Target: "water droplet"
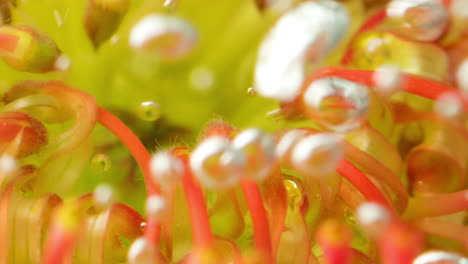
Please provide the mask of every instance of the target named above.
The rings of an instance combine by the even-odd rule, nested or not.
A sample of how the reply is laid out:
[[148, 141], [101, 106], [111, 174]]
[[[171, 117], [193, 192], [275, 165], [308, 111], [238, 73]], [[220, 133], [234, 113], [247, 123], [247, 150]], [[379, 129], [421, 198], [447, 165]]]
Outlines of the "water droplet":
[[152, 156], [150, 163], [150, 167], [152, 174], [156, 181], [162, 188], [168, 188], [170, 189], [176, 186], [180, 181], [182, 177], [183, 173], [183, 165], [181, 161], [169, 153], [167, 152], [159, 152]]
[[399, 89], [402, 83], [402, 76], [400, 71], [397, 66], [388, 64], [384, 64], [377, 69], [374, 74], [373, 79], [376, 85], [376, 90], [381, 93], [385, 95], [390, 95]]
[[272, 136], [264, 133], [258, 129], [251, 128], [253, 129], [248, 129], [241, 132], [235, 137], [232, 143], [233, 148], [242, 151], [246, 158], [245, 171], [245, 176], [256, 181], [262, 181], [271, 174], [277, 165], [277, 160], [274, 154], [275, 147], [275, 143]]
[[252, 87], [251, 87], [247, 89], [247, 94], [250, 96], [256, 96], [257, 94], [254, 88]]
[[55, 69], [59, 71], [64, 71], [68, 70], [71, 64], [70, 58], [69, 57], [64, 55], [60, 55], [55, 62]]
[[92, 159], [92, 164], [95, 169], [99, 171], [105, 172], [109, 170], [111, 166], [111, 161], [109, 157], [107, 155], [103, 154], [96, 154]]
[[368, 91], [368, 87], [363, 86], [353, 82], [339, 78], [331, 77], [327, 77], [312, 82], [307, 88], [304, 94], [304, 100], [307, 113], [313, 121], [318, 123], [336, 132], [346, 132], [359, 126], [364, 119], [369, 104]]
[[328, 54], [336, 45], [346, 32], [349, 19], [346, 9], [338, 3], [331, 1], [322, 1], [312, 2], [308, 1], [299, 5], [282, 16], [265, 38], [260, 47], [254, 74], [256, 91], [263, 96], [285, 101], [292, 101], [299, 95], [304, 79], [306, 66], [316, 62]]
[[321, 133], [308, 136], [298, 142], [294, 148], [292, 154], [292, 163], [297, 170], [308, 176], [327, 176], [334, 172], [338, 163], [343, 156], [343, 150], [341, 144], [341, 139], [336, 135], [328, 133]]
[[449, 13], [446, 7], [438, 0], [427, 0], [423, 1], [419, 0], [392, 0], [387, 7], [386, 12], [394, 29], [404, 36], [413, 40], [424, 41], [433, 41], [439, 38], [445, 31], [449, 22]]
[[193, 88], [197, 90], [203, 91], [207, 90], [213, 86], [215, 79], [214, 73], [211, 69], [203, 67], [197, 67], [192, 70], [189, 77], [189, 81]]
[[138, 105], [137, 113], [140, 119], [147, 121], [154, 121], [160, 118], [161, 114], [160, 106], [156, 102], [150, 101], [146, 101], [141, 103], [140, 103], [139, 107]]
[[132, 28], [129, 39], [130, 46], [147, 54], [154, 55], [163, 59], [170, 60], [175, 60], [180, 59], [188, 55], [194, 49], [197, 38], [196, 32], [193, 26], [187, 22], [177, 17], [152, 14], [145, 17], [141, 20]]
[[449, 264], [457, 264], [468, 263], [468, 258], [465, 258], [462, 256], [452, 252], [448, 252], [439, 250], [432, 250], [423, 253], [416, 257], [413, 263], [416, 264], [434, 264], [438, 263]]
[[151, 216], [156, 218], [157, 219], [164, 219], [167, 212], [168, 206], [167, 202], [165, 198], [159, 195], [152, 195], [147, 199], [146, 204], [146, 213]]
[[238, 181], [245, 165], [245, 158], [242, 152], [232, 148], [228, 139], [219, 137], [212, 137], [203, 141], [193, 152], [190, 159], [190, 164], [196, 178], [197, 177], [201, 184], [208, 188], [228, 188], [234, 186]]
[[449, 93], [445, 93], [438, 97], [434, 104], [435, 112], [439, 115], [443, 117], [449, 118], [453, 118], [457, 116], [461, 111], [462, 107], [462, 103], [460, 99], [457, 94], [448, 92]]
[[144, 238], [137, 238], [132, 244], [129, 249], [127, 257], [129, 264], [153, 264], [157, 263], [156, 261], [157, 257], [154, 249], [152, 248], [150, 243]]
[[94, 191], [93, 193], [93, 197], [97, 206], [100, 208], [106, 208], [110, 207], [113, 202], [114, 198], [114, 192], [112, 186], [111, 186], [107, 184], [102, 184], [98, 186], [97, 186]]
[[166, 10], [170, 12], [174, 12], [177, 8], [178, 4], [178, 1], [176, 0], [165, 0], [163, 4], [163, 6]]

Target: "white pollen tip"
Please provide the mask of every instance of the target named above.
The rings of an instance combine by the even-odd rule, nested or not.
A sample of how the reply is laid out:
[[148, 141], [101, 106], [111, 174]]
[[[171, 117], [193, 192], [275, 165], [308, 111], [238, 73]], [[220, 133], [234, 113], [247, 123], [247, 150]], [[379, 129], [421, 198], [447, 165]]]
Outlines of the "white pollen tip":
[[385, 223], [390, 221], [390, 215], [388, 211], [382, 206], [376, 203], [372, 202], [367, 202], [362, 204], [357, 208], [357, 209], [356, 213], [358, 222], [362, 225], [365, 226], [374, 224], [378, 222], [383, 222]]
[[106, 184], [102, 184], [98, 186], [97, 186], [93, 194], [94, 199], [97, 204], [106, 206], [111, 204], [113, 200], [114, 196], [114, 192], [112, 187], [110, 185]]
[[167, 206], [167, 201], [162, 196], [156, 195], [152, 195], [147, 199], [146, 204], [146, 211], [148, 215], [158, 216], [162, 216]]
[[395, 91], [400, 87], [402, 80], [402, 76], [400, 71], [398, 67], [390, 64], [386, 64], [379, 67], [375, 72], [373, 76], [373, 79], [377, 87], [376, 88], [381, 92], [386, 94], [391, 93]]
[[9, 174], [13, 173], [17, 166], [16, 164], [16, 160], [12, 156], [7, 154], [3, 154], [0, 158], [0, 172], [5, 174]]
[[439, 115], [443, 117], [450, 118], [456, 117], [461, 111], [462, 107], [462, 103], [457, 94], [448, 92], [450, 93], [445, 93], [438, 97], [435, 103], [434, 107], [435, 112]]

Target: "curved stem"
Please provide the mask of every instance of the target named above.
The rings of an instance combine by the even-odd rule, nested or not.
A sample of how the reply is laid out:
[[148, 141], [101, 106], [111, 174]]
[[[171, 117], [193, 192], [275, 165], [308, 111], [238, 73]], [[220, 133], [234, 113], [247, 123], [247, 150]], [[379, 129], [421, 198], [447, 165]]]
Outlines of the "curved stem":
[[432, 217], [455, 213], [464, 211], [468, 210], [468, 190], [464, 190], [458, 192], [446, 194], [437, 194], [426, 196], [416, 197], [410, 200], [409, 206], [406, 212], [404, 217], [408, 219], [420, 218], [425, 217]]
[[186, 168], [184, 177], [183, 178], [183, 185], [189, 209], [191, 220], [192, 230], [194, 238], [194, 242], [197, 247], [205, 248], [210, 247], [213, 243], [213, 235], [211, 231], [207, 210], [204, 197], [199, 185], [194, 181], [193, 176], [189, 168]]
[[115, 135], [119, 138], [119, 139], [127, 148], [135, 159], [142, 170], [145, 181], [148, 194], [159, 194], [160, 190], [156, 183], [152, 179], [150, 170], [149, 166], [149, 162], [151, 157], [148, 151], [143, 144], [139, 139], [122, 121], [102, 107], [98, 107], [97, 116], [98, 114], [98, 121]]
[[264, 206], [260, 192], [257, 185], [251, 180], [245, 179], [241, 181], [241, 187], [247, 202], [250, 212], [253, 224], [255, 245], [258, 250], [262, 253], [266, 253], [269, 259], [267, 263], [274, 263], [272, 255], [272, 247], [270, 235], [269, 226]]
[[360, 165], [366, 173], [370, 174], [378, 180], [386, 184], [395, 192], [397, 197], [395, 206], [398, 212], [403, 212], [407, 206], [408, 201], [409, 197], [408, 193], [405, 187], [397, 175], [395, 175], [392, 171], [382, 164], [376, 159], [367, 153], [347, 142], [345, 142], [344, 145], [347, 158], [353, 162]]
[[[402, 90], [406, 92], [433, 100], [435, 100], [443, 94], [448, 92], [456, 94], [461, 101], [464, 112], [468, 112], [468, 99], [460, 92], [454, 88], [438, 81], [428, 79], [411, 74], [406, 73], [402, 73]], [[326, 77], [337, 77], [369, 86], [376, 86], [373, 76], [375, 71], [365, 70], [358, 70], [342, 69], [333, 67], [329, 67], [320, 70], [311, 75], [305, 83], [306, 87], [314, 80]]]
[[[97, 117], [98, 121], [120, 139], [120, 140], [127, 148], [135, 159], [142, 170], [146, 185], [146, 188], [148, 196], [154, 194], [159, 194], [160, 190], [158, 185], [152, 180], [149, 164], [151, 156], [140, 140], [122, 121], [102, 107], [97, 107]], [[158, 220], [151, 217], [148, 220], [147, 227], [144, 234], [145, 238], [156, 248], [160, 238], [161, 227]]]
[[342, 159], [339, 163], [337, 167], [337, 172], [339, 173], [355, 186], [362, 194], [365, 198], [371, 201], [381, 204], [387, 208], [393, 211], [393, 207], [387, 200], [382, 193], [366, 176], [363, 172], [358, 169], [347, 160]]
[[425, 219], [418, 222], [418, 227], [423, 231], [432, 235], [434, 235], [447, 238], [458, 241], [467, 245], [468, 243], [468, 227], [461, 224], [459, 224], [432, 219]]

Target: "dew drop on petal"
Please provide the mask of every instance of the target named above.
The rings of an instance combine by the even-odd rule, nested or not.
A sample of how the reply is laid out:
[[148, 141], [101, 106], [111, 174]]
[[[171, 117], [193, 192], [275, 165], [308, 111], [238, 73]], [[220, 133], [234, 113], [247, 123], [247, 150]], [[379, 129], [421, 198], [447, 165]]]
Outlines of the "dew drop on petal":
[[196, 178], [200, 181], [201, 184], [208, 188], [228, 188], [234, 186], [239, 180], [245, 165], [245, 157], [241, 151], [232, 148], [228, 139], [219, 137], [211, 137], [201, 142], [193, 152], [190, 159], [190, 165]]
[[456, 74], [456, 78], [459, 90], [466, 94], [468, 94], [468, 59], [465, 59], [458, 67]]
[[233, 148], [237, 149], [243, 152], [246, 160], [245, 169], [245, 176], [256, 181], [261, 181], [270, 175], [277, 165], [277, 160], [274, 153], [275, 149], [275, 143], [272, 136], [264, 133], [258, 129], [252, 128], [240, 132], [234, 139], [232, 143]]
[[459, 264], [468, 263], [468, 258], [465, 258], [462, 256], [452, 252], [448, 252], [439, 250], [432, 250], [430, 251], [424, 252], [414, 259], [413, 264], [435, 264], [439, 263], [450, 264]]
[[373, 75], [373, 79], [376, 85], [376, 90], [380, 93], [386, 95], [390, 95], [394, 92], [398, 90], [401, 85], [402, 81], [402, 74], [397, 66], [388, 64], [384, 64], [377, 69]]
[[306, 137], [298, 142], [295, 146], [292, 152], [292, 163], [297, 170], [308, 176], [326, 176], [334, 172], [338, 163], [343, 156], [343, 149], [341, 143], [341, 138], [331, 133], [318, 133]]
[[304, 96], [304, 100], [307, 113], [311, 119], [321, 125], [336, 132], [345, 132], [357, 128], [362, 122], [367, 112], [369, 102], [368, 91], [368, 87], [340, 78], [331, 77], [327, 77], [312, 82], [306, 89]]
[[111, 167], [111, 161], [109, 157], [107, 155], [103, 154], [96, 154], [92, 159], [92, 161], [91, 161], [94, 168], [99, 171], [104, 172], [108, 171]]
[[181, 161], [172, 155], [168, 152], [162, 151], [164, 152], [159, 152], [152, 156], [150, 163], [150, 168], [152, 175], [156, 181], [162, 188], [168, 188], [170, 189], [176, 186], [180, 181], [183, 175], [183, 165]]
[[114, 197], [114, 192], [112, 186], [111, 186], [107, 184], [101, 184], [96, 187], [93, 193], [93, 197], [97, 205], [102, 208], [107, 208], [113, 203]]
[[462, 107], [462, 103], [460, 99], [457, 94], [448, 92], [443, 94], [436, 99], [434, 106], [435, 113], [442, 117], [449, 118], [453, 118], [457, 116], [461, 111]]
[[212, 70], [208, 68], [202, 67], [195, 67], [190, 73], [189, 80], [191, 85], [195, 90], [204, 91], [210, 89], [213, 85], [215, 81], [215, 76]]
[[139, 238], [134, 241], [130, 247], [128, 252], [127, 259], [129, 264], [153, 264], [157, 263], [156, 260], [157, 259], [156, 254], [152, 248], [151, 247], [150, 243], [144, 238]]
[[252, 96], [256, 96], [257, 94], [255, 90], [255, 88], [251, 87], [247, 89], [247, 95]]
[[161, 110], [159, 105], [155, 102], [151, 101], [146, 101], [141, 103], [138, 107], [137, 112], [139, 118], [145, 121], [154, 121], [160, 118], [161, 114]]
[[147, 215], [149, 215], [156, 218], [157, 219], [164, 219], [166, 214], [168, 205], [166, 200], [163, 196], [157, 195], [151, 195], [146, 201], [146, 207], [145, 207]]
[[395, 29], [401, 34], [413, 40], [422, 41], [433, 41], [440, 37], [444, 33], [449, 22], [449, 14], [447, 9], [440, 0], [394, 0], [389, 3], [386, 10], [388, 17], [394, 24]]
[[312, 1], [305, 2], [292, 9], [279, 19], [262, 43], [259, 50], [254, 75], [256, 90], [260, 95], [284, 101], [291, 101], [299, 95], [304, 78], [306, 66], [315, 63], [328, 54], [337, 44], [344, 35], [348, 26], [349, 17], [345, 8], [338, 3], [328, 0]]
[[151, 14], [140, 20], [131, 30], [129, 38], [129, 43], [131, 47], [150, 55], [154, 55], [163, 59], [170, 60], [175, 60], [180, 59], [186, 56], [194, 49], [197, 38], [196, 31], [191, 24], [177, 17], [173, 16]]

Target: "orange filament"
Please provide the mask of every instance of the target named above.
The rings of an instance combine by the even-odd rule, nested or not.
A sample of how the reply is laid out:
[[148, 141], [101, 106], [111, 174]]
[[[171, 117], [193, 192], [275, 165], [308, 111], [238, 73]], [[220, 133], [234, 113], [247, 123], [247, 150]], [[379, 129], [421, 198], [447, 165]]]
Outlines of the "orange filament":
[[468, 210], [468, 190], [464, 190], [458, 192], [446, 194], [433, 194], [429, 196], [424, 196], [416, 197], [410, 200], [409, 206], [407, 211], [405, 217], [410, 219], [414, 218], [431, 217], [445, 215]]
[[[184, 166], [184, 175], [182, 181], [188, 206], [191, 219], [191, 222], [195, 245], [201, 248], [207, 248], [212, 246], [213, 242], [213, 235], [210, 227], [209, 218], [204, 198], [203, 193], [198, 183], [195, 181], [188, 164], [188, 154], [183, 153], [178, 157], [182, 159]], [[173, 152], [181, 152], [181, 148], [176, 148]]]
[[243, 179], [245, 180], [241, 180], [241, 187], [247, 202], [250, 212], [253, 224], [255, 245], [258, 250], [263, 253], [267, 254], [269, 261], [268, 263], [272, 263], [272, 246], [268, 222], [265, 209], [260, 192], [257, 185], [251, 180]]
[[384, 206], [393, 212], [393, 207], [387, 200], [380, 190], [371, 182], [363, 172], [358, 169], [347, 160], [342, 159], [339, 163], [337, 168], [337, 172], [341, 174], [344, 177], [359, 190], [364, 197], [369, 200], [380, 204]]
[[143, 144], [139, 139], [122, 121], [102, 107], [98, 107], [97, 116], [98, 114], [98, 121], [120, 139], [122, 143], [126, 146], [133, 156], [142, 170], [144, 178], [146, 183], [147, 189], [148, 194], [160, 194], [159, 186], [153, 181], [149, 167], [149, 162], [151, 157], [148, 151]]

